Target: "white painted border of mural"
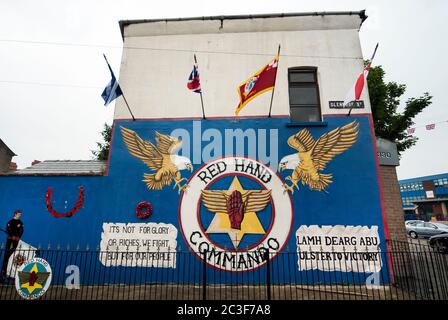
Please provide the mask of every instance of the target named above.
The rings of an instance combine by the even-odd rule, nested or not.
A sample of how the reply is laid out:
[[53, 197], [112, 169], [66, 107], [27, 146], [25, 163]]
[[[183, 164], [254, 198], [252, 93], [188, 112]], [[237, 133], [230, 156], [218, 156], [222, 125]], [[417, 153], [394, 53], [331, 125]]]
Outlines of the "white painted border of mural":
[[176, 254], [178, 229], [172, 224], [158, 223], [103, 223], [103, 231], [101, 237], [100, 250], [101, 248], [100, 260], [103, 265], [108, 267], [113, 266], [140, 267], [176, 268]]
[[348, 226], [338, 225], [332, 226], [302, 225], [296, 232], [296, 237], [298, 261], [298, 267], [300, 271], [311, 270], [331, 271], [354, 272], [372, 273], [380, 271], [383, 265], [381, 257], [380, 240], [378, 232], [378, 226]]

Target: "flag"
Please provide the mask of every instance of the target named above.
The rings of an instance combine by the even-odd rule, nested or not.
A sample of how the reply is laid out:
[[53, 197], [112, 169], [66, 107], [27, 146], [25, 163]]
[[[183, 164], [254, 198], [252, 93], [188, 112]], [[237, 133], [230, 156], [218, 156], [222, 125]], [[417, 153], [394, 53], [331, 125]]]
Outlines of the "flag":
[[261, 94], [274, 88], [275, 84], [279, 55], [277, 55], [270, 63], [266, 65], [260, 70], [250, 77], [245, 81], [239, 85], [238, 89], [237, 89], [240, 100], [240, 102], [236, 109], [235, 114], [238, 115], [242, 108], [249, 102], [254, 98]]
[[112, 78], [108, 85], [107, 85], [101, 95], [105, 102], [105, 106], [117, 98], [122, 95], [122, 91], [110, 65], [109, 64], [105, 55], [103, 55], [105, 59], [111, 74], [111, 78]]
[[15, 278], [20, 267], [22, 265], [29, 260], [33, 259], [36, 254], [36, 248], [21, 240], [20, 239], [18, 245], [16, 249], [10, 257], [8, 261], [7, 268], [7, 275], [10, 277]]
[[407, 131], [408, 134], [413, 134], [415, 132], [415, 128], [408, 128]]
[[343, 104], [345, 106], [350, 103], [350, 102], [359, 100], [369, 71], [371, 63], [371, 61], [369, 61], [369, 62], [365, 67], [362, 72], [358, 77], [356, 81], [352, 87], [347, 94]]
[[193, 69], [188, 79], [187, 86], [187, 88], [194, 92], [199, 93], [201, 93], [200, 79], [199, 76], [198, 66], [195, 64], [193, 67]]
[[430, 130], [435, 129], [435, 124], [428, 124], [430, 125], [426, 125], [426, 130]]

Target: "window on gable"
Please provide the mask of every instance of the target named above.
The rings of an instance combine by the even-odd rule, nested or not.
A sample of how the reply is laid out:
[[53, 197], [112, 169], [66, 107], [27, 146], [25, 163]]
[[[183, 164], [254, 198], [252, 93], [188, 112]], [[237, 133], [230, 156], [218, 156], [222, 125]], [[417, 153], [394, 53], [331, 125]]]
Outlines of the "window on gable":
[[289, 97], [291, 122], [320, 122], [321, 118], [320, 103], [319, 90], [317, 78], [317, 67], [297, 67], [288, 69]]

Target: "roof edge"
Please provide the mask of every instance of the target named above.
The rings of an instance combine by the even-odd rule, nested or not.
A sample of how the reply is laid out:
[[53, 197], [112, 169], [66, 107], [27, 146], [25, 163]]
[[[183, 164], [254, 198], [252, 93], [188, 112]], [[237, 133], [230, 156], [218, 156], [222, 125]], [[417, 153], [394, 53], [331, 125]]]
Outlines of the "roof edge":
[[305, 16], [348, 15], [357, 15], [361, 18], [361, 22], [360, 27], [365, 20], [369, 17], [365, 14], [365, 10], [358, 11], [343, 11], [315, 12], [293, 13], [281, 13], [263, 14], [241, 15], [231, 15], [209, 16], [198, 17], [176, 18], [154, 19], [146, 19], [124, 20], [120, 20], [119, 23], [122, 38], [124, 41], [124, 28], [129, 25], [134, 24], [147, 23], [164, 22], [178, 22], [183, 21], [204, 20], [202, 21], [211, 20], [219, 20], [221, 21], [226, 20], [249, 19], [272, 18], [276, 18]]
[[6, 150], [12, 157], [17, 156], [6, 144], [1, 138], [0, 140], [0, 144], [3, 145], [5, 145], [3, 146], [7, 149]]
[[62, 176], [105, 176], [105, 174], [103, 173], [98, 173], [94, 172], [88, 173], [89, 172], [79, 173], [20, 173], [20, 169], [19, 171], [13, 171], [6, 173], [0, 173], [0, 177], [28, 177], [32, 176], [36, 177], [49, 176], [47, 177]]

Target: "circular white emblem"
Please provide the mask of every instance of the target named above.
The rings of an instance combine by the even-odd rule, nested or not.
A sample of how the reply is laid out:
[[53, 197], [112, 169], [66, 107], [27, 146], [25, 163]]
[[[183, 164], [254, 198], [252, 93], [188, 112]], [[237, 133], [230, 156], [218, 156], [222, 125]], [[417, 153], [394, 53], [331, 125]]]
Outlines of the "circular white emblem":
[[244, 95], [247, 96], [253, 88], [258, 79], [258, 77], [257, 76], [253, 76], [246, 84], [244, 90]]
[[39, 258], [33, 258], [22, 265], [18, 270], [17, 275], [15, 279], [15, 286], [18, 293], [22, 298], [27, 299], [36, 299], [44, 295], [48, 289], [50, 285], [52, 278], [52, 272], [51, 268], [49, 264], [46, 260]]
[[288, 240], [293, 221], [293, 214], [292, 203], [289, 193], [284, 192], [283, 182], [279, 176], [267, 166], [255, 160], [242, 157], [227, 157], [218, 159], [204, 165], [192, 175], [188, 184], [188, 188], [181, 196], [179, 208], [179, 221], [182, 233], [186, 241], [194, 253], [212, 267], [228, 271], [248, 271], [256, 269], [266, 263], [266, 250], [272, 260], [282, 249]]

